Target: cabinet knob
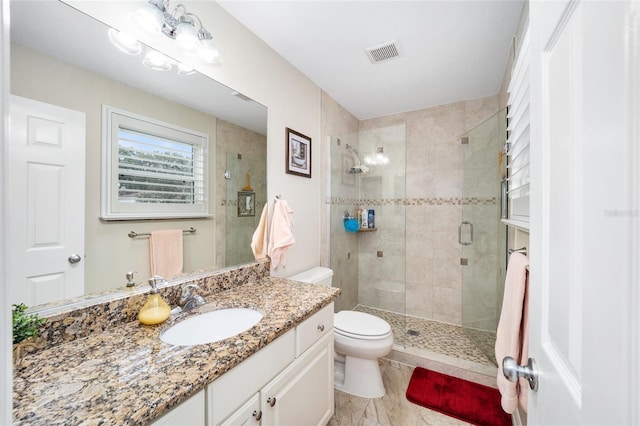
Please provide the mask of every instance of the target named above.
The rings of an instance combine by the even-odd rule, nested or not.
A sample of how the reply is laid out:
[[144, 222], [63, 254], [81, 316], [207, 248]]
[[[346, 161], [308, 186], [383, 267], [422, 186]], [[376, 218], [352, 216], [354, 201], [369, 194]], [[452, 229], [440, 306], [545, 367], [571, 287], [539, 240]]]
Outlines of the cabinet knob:
[[267, 399], [267, 402], [271, 408], [272, 407], [276, 404], [276, 397], [272, 397], [271, 399], [271, 397]]
[[325, 326], [321, 324], [317, 326], [317, 329], [321, 332], [323, 332], [325, 327], [323, 327]]
[[259, 411], [254, 410], [252, 416], [257, 420], [255, 421], [260, 421], [262, 416], [262, 412], [261, 410]]

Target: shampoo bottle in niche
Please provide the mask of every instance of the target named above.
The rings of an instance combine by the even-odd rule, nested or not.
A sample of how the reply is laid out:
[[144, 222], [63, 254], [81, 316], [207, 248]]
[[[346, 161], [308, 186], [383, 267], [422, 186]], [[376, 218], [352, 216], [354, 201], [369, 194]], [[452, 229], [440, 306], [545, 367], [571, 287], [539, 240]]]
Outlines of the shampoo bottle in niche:
[[139, 313], [138, 316], [140, 323], [147, 325], [152, 325], [159, 324], [166, 320], [170, 316], [171, 310], [170, 308], [160, 295], [157, 288], [157, 281], [159, 278], [154, 276], [148, 280], [151, 287], [149, 298]]
[[361, 211], [361, 228], [366, 229], [364, 228], [368, 228], [368, 210], [363, 208]]
[[368, 212], [368, 228], [375, 228], [375, 212], [373, 209], [369, 209]]

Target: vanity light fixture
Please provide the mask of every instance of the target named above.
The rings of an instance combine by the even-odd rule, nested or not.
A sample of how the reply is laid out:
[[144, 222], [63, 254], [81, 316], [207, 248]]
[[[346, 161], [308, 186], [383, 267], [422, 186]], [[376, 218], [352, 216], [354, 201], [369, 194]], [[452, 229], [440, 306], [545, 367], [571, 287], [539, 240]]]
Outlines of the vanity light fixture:
[[180, 75], [189, 75], [195, 73], [196, 71], [194, 68], [187, 65], [181, 63], [177, 63], [178, 73]]
[[117, 48], [125, 53], [132, 55], [137, 55], [141, 53], [143, 49], [142, 44], [138, 40], [112, 28], [108, 29], [108, 35], [110, 40]]
[[168, 57], [163, 54], [159, 52], [154, 50], [149, 50], [145, 55], [143, 62], [144, 65], [151, 69], [161, 71], [168, 71], [172, 69], [172, 61]]
[[197, 55], [202, 61], [212, 64], [222, 62], [221, 57], [213, 42], [213, 37], [203, 25], [199, 17], [192, 13], [187, 12], [186, 7], [180, 4], [171, 9], [168, 0], [149, 0], [146, 4], [131, 15], [132, 20], [136, 23], [139, 29], [154, 39], [158, 39], [161, 33], [174, 40], [180, 49], [186, 54]]
[[195, 72], [194, 68], [178, 62], [157, 51], [150, 48], [145, 49], [142, 44], [135, 39], [120, 31], [110, 28], [108, 31], [109, 38], [113, 45], [121, 51], [131, 55], [137, 55], [146, 51], [142, 63], [147, 67], [154, 70], [163, 71], [168, 71], [172, 69], [174, 65], [177, 67], [179, 75], [188, 75]]

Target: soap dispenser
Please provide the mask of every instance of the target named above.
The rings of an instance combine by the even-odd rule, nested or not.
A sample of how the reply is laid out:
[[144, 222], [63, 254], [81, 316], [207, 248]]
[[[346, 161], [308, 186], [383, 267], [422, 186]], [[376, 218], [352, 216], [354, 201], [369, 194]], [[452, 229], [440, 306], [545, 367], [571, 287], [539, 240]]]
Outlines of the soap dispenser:
[[167, 304], [161, 297], [157, 288], [157, 279], [159, 278], [154, 276], [148, 280], [151, 287], [149, 298], [139, 313], [138, 316], [140, 323], [147, 325], [153, 325], [161, 323], [167, 319], [170, 316], [171, 310]]

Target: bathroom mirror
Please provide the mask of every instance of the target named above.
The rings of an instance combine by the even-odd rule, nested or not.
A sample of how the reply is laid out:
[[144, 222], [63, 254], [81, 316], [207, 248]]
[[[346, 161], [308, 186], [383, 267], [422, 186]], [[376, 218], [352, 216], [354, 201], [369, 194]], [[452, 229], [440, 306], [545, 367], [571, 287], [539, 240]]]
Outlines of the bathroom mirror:
[[[200, 73], [180, 75], [175, 64], [171, 71], [151, 70], [142, 64], [143, 55], [130, 55], [117, 50], [109, 40], [107, 26], [62, 2], [56, 1], [12, 1], [10, 5], [11, 19], [11, 94], [85, 113], [86, 120], [84, 247], [84, 295], [100, 294], [125, 287], [127, 273], [133, 270], [136, 283], [145, 283], [149, 273], [149, 239], [144, 236], [130, 238], [129, 233], [145, 234], [157, 229], [195, 229], [195, 233], [184, 233], [184, 272], [220, 268], [253, 261], [250, 245], [251, 234], [260, 215], [238, 217], [237, 194], [246, 183], [246, 175], [250, 172], [255, 195], [250, 201], [253, 209], [261, 209], [266, 199], [266, 144], [267, 108]], [[101, 164], [101, 110], [102, 104], [124, 109], [133, 113], [185, 127], [194, 123], [209, 134], [209, 216], [191, 219], [108, 221], [100, 220]], [[69, 299], [63, 293], [59, 300]]]

